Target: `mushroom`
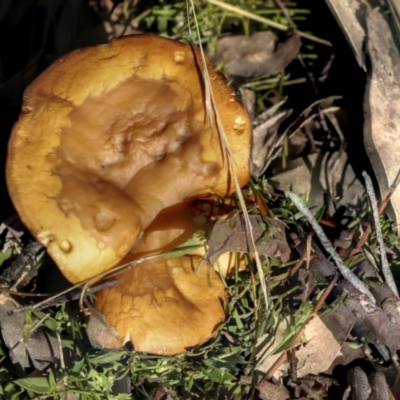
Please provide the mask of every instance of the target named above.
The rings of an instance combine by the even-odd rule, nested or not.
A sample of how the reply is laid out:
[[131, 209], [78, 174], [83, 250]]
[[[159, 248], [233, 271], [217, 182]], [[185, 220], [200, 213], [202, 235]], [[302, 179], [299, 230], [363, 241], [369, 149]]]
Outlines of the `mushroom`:
[[[223, 155], [215, 114], [206, 108], [206, 93], [202, 70], [202, 59], [199, 49], [189, 44], [151, 35], [134, 35], [112, 40], [109, 44], [77, 50], [58, 60], [26, 89], [21, 114], [13, 129], [9, 144], [7, 166], [7, 182], [12, 200], [22, 220], [35, 237], [43, 244], [66, 278], [74, 283], [89, 279], [125, 261], [137, 258], [145, 254], [165, 252], [184, 242], [198, 229], [205, 229], [209, 221], [206, 206], [197, 207], [195, 202], [213, 199], [233, 193], [235, 189], [229, 167]], [[223, 286], [215, 272], [204, 266], [199, 276], [195, 267], [202, 257], [192, 255], [170, 260], [161, 258], [144, 263], [120, 276], [120, 284], [99, 294], [96, 306], [115, 327], [123, 339], [127, 334], [134, 342], [136, 348], [161, 354], [172, 354], [203, 342], [211, 336], [224, 317], [222, 303], [226, 298]], [[231, 151], [233, 167], [240, 185], [246, 184], [250, 176], [249, 165], [251, 124], [246, 111], [231, 89], [206, 60], [212, 92]], [[143, 329], [141, 333], [133, 330], [124, 318], [128, 318]], [[170, 323], [160, 321], [161, 316], [170, 319]], [[184, 321], [194, 326], [183, 329]]]
[[[77, 282], [90, 278], [116, 265], [129, 251], [145, 230], [163, 209], [197, 198], [207, 198], [226, 195], [235, 191], [223, 156], [215, 119], [208, 120], [206, 107], [201, 55], [199, 49], [189, 44], [151, 35], [134, 35], [113, 40], [108, 44], [77, 50], [59, 59], [25, 90], [22, 112], [13, 129], [9, 144], [7, 166], [7, 183], [12, 200], [22, 220], [35, 237], [46, 246], [49, 253], [67, 279]], [[212, 91], [233, 156], [233, 164], [240, 184], [244, 185], [249, 178], [250, 124], [248, 114], [221, 76], [215, 72], [207, 61]]]
[[135, 350], [160, 355], [171, 355], [183, 352], [209, 339], [225, 318], [223, 301], [228, 301], [224, 286], [219, 276], [206, 261], [199, 269], [202, 256], [191, 255], [168, 259], [162, 257], [142, 262], [137, 268], [132, 268], [119, 277], [120, 281], [117, 285], [106, 289], [98, 293], [95, 307], [117, 331], [121, 340], [110, 348], [120, 348], [122, 344], [129, 340], [133, 343]]

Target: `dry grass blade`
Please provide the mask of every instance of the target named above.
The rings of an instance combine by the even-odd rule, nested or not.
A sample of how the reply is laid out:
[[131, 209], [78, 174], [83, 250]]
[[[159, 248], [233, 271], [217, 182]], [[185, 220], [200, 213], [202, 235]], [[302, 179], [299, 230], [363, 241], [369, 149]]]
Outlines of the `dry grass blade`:
[[382, 272], [385, 278], [386, 282], [396, 296], [399, 297], [399, 295], [388, 261], [384, 242], [381, 229], [378, 207], [376, 198], [375, 193], [373, 187], [372, 181], [368, 174], [364, 171], [362, 174], [365, 180], [367, 192], [369, 197], [372, 210], [375, 227], [375, 231], [377, 240], [379, 245], [381, 260], [381, 264]]
[[234, 167], [234, 162], [229, 144], [222, 124], [214, 97], [208, 72], [206, 60], [201, 42], [201, 38], [194, 5], [193, 0], [190, 0], [191, 7], [193, 11], [194, 19], [196, 27], [202, 59], [206, 99], [206, 108], [208, 115], [208, 120], [212, 121], [212, 115], [214, 113], [222, 149], [224, 157], [224, 161], [228, 163], [230, 174], [233, 180], [238, 199], [243, 213], [246, 229], [252, 245], [252, 252], [254, 256], [263, 294], [266, 306], [268, 309], [268, 296], [265, 277], [258, 252], [256, 248], [254, 236], [252, 227], [247, 210], [247, 209]]
[[[400, 172], [399, 172], [395, 180], [389, 189], [389, 190], [385, 197], [379, 206], [378, 211], [380, 216], [383, 212], [384, 212], [390, 201], [392, 195], [396, 189], [400, 182]], [[367, 241], [369, 236], [372, 231], [371, 225], [369, 223], [366, 228], [351, 254], [352, 255], [357, 254], [358, 250], [362, 249], [365, 244]]]
[[[287, 31], [290, 28], [285, 25], [276, 22], [267, 18], [260, 16], [248, 11], [238, 7], [231, 5], [219, 0], [207, 0], [208, 3], [212, 4], [224, 9], [246, 17], [255, 21], [263, 23], [271, 27], [275, 28], [279, 30]], [[328, 46], [332, 46], [332, 42], [322, 39], [310, 34], [298, 31], [297, 32], [299, 36], [314, 42], [322, 44]]]

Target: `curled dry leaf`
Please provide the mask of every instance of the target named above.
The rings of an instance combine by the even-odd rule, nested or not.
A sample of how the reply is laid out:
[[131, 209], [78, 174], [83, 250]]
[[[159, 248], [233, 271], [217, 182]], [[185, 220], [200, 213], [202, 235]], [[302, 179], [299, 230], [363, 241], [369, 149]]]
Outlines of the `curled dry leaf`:
[[363, 28], [364, 22], [365, 4], [358, 0], [327, 0], [326, 3], [330, 8], [338, 23], [341, 27], [360, 67], [366, 70], [365, 57], [363, 51], [365, 36], [365, 32]]
[[[251, 165], [252, 174], [256, 176], [262, 175], [272, 162], [280, 153], [282, 147], [283, 139], [286, 137], [290, 139], [290, 144], [292, 144], [297, 133], [305, 126], [313, 122], [313, 120], [319, 116], [319, 110], [326, 115], [335, 112], [340, 108], [333, 106], [333, 102], [341, 97], [335, 96], [331, 96], [324, 99], [318, 100], [305, 109], [297, 119], [288, 126], [284, 132], [278, 134], [278, 130], [283, 120], [291, 114], [291, 110], [285, 110], [282, 108], [284, 101], [278, 103], [257, 117], [256, 123], [253, 132], [252, 144]], [[301, 193], [307, 190], [300, 190]]]
[[[382, 194], [384, 194], [397, 179], [400, 171], [398, 162], [400, 151], [399, 141], [400, 129], [398, 122], [400, 118], [400, 112], [397, 106], [398, 99], [400, 95], [400, 84], [398, 80], [400, 73], [400, 57], [390, 27], [382, 14], [376, 10], [369, 9], [366, 14], [367, 34], [368, 38], [366, 47], [370, 62], [370, 68], [368, 72], [368, 82], [365, 96], [364, 109], [365, 114], [364, 137], [365, 146], [378, 181]], [[392, 194], [391, 201], [393, 208], [392, 216], [399, 222], [400, 218], [400, 191], [398, 190]]]
[[295, 59], [299, 51], [301, 42], [299, 36], [295, 34], [282, 43], [278, 43], [278, 39], [276, 35], [270, 31], [264, 32], [257, 32], [249, 36], [240, 35], [236, 36], [231, 36], [220, 39], [217, 44], [216, 55], [216, 60], [224, 63], [225, 69], [225, 73], [231, 76], [242, 78], [253, 78], [268, 77], [277, 74]]
[[270, 164], [273, 159], [273, 153], [276, 148], [281, 146], [284, 136], [278, 134], [278, 130], [283, 121], [291, 114], [291, 110], [282, 110], [285, 100], [274, 105], [262, 114], [262, 119], [260, 122], [260, 116], [257, 118], [259, 123], [253, 130], [252, 140], [251, 161], [251, 167], [252, 175], [259, 177], [263, 174]]
[[179, 353], [208, 340], [225, 318], [223, 303], [227, 298], [224, 286], [216, 273], [206, 261], [199, 267], [203, 258], [199, 256], [185, 256], [168, 260], [162, 257], [142, 262], [139, 267], [127, 271], [119, 276], [120, 283], [99, 293], [95, 306], [116, 329], [122, 339], [118, 347], [122, 346], [122, 340], [131, 340], [136, 350], [155, 354], [168, 355]]
[[[397, 180], [400, 172], [398, 163], [400, 130], [397, 122], [400, 118], [397, 101], [400, 95], [400, 87], [398, 79], [400, 72], [400, 57], [397, 42], [399, 18], [399, 12], [398, 1], [386, 1], [392, 12], [391, 18], [397, 28], [397, 31], [389, 26], [387, 17], [380, 10], [369, 7], [367, 3], [355, 0], [328, 0], [327, 3], [337, 19], [352, 48], [358, 63], [367, 73], [367, 82], [365, 94], [364, 109], [365, 120], [364, 129], [364, 143], [378, 182], [382, 195], [386, 194], [389, 189]], [[392, 209], [387, 210], [398, 223], [400, 219], [400, 191], [396, 190], [391, 198]], [[369, 61], [366, 66], [365, 57]]]

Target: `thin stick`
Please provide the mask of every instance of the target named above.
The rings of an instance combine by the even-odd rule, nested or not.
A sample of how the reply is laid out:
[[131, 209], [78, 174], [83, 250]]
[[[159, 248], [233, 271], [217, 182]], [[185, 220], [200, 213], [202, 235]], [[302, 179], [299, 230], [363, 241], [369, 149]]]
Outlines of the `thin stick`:
[[386, 282], [396, 296], [399, 297], [399, 293], [396, 286], [388, 261], [381, 229], [380, 220], [377, 202], [371, 178], [369, 176], [364, 170], [362, 174], [365, 180], [366, 188], [367, 192], [370, 202], [375, 226], [375, 230], [378, 243], [380, 250], [381, 264], [382, 272], [385, 278]]
[[[380, 216], [386, 208], [389, 203], [389, 202], [399, 183], [400, 179], [400, 173], [396, 178], [392, 185], [390, 187], [388, 192], [385, 197], [385, 198], [380, 205], [378, 209], [379, 213]], [[350, 256], [354, 255], [356, 251], [361, 249], [363, 247], [372, 231], [372, 227], [369, 223], [362, 236], [356, 245], [354, 250], [353, 251]]]
[[312, 246], [312, 236], [310, 233], [307, 237], [306, 248], [306, 265], [305, 278], [304, 276], [305, 282], [304, 290], [303, 292], [302, 301], [306, 302], [308, 295], [308, 291], [309, 287], [310, 279], [308, 275], [309, 274], [311, 258]]
[[[74, 293], [65, 293], [66, 291], [56, 295], [51, 298], [44, 301], [36, 304], [18, 308], [18, 309], [9, 310], [7, 313], [9, 316], [21, 314], [26, 310], [41, 310], [53, 306], [58, 305], [65, 302], [79, 299], [83, 291], [81, 290]], [[104, 282], [105, 283], [100, 283], [91, 287], [91, 292], [95, 293], [96, 292], [106, 288], [114, 285], [119, 282], [116, 278], [115, 280]]]
[[[219, 0], [207, 0], [208, 3], [215, 5], [219, 7], [243, 16], [256, 21], [263, 23], [280, 30], [287, 31], [289, 27], [253, 13], [238, 7], [236, 7]], [[328, 46], [332, 46], [332, 42], [322, 39], [310, 34], [298, 31], [297, 32], [300, 36], [306, 39]]]
[[16, 296], [25, 297], [49, 297], [50, 295], [51, 294], [41, 293], [37, 293], [19, 292], [3, 288], [1, 288], [0, 291], [0, 293], [5, 293]]
[[325, 249], [330, 255], [344, 278], [348, 280], [353, 286], [363, 294], [367, 296], [373, 304], [376, 304], [376, 300], [371, 293], [356, 275], [348, 268], [344, 264], [340, 257], [336, 252], [332, 244], [326, 236], [322, 229], [312, 214], [299, 197], [295, 193], [288, 191], [287, 195], [293, 202], [299, 210], [306, 218], [311, 225], [318, 237], [322, 245]]
[[57, 294], [32, 306], [32, 309], [35, 310], [41, 308], [45, 308], [46, 306], [43, 307], [43, 304], [50, 302], [55, 299], [72, 291], [75, 289], [80, 288], [87, 283], [96, 280], [100, 280], [104, 278], [109, 278], [115, 276], [122, 273], [131, 268], [136, 267], [142, 262], [148, 260], [154, 259], [160, 257], [164, 255], [168, 255], [168, 252], [163, 254], [157, 254], [153, 255], [145, 256], [139, 259], [128, 262], [117, 266], [111, 269], [101, 273], [91, 278], [84, 280]]

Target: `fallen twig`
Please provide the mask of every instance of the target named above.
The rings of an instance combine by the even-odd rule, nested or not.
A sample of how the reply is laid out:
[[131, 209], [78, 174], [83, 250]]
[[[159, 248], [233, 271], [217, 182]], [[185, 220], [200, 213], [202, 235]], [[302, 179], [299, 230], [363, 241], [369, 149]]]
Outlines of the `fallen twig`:
[[344, 264], [340, 257], [335, 250], [332, 244], [326, 236], [322, 229], [312, 214], [299, 197], [295, 194], [289, 191], [287, 195], [293, 202], [299, 210], [306, 218], [311, 225], [318, 237], [322, 245], [325, 249], [331, 256], [337, 267], [342, 275], [346, 279], [358, 290], [363, 294], [367, 296], [373, 304], [376, 304], [376, 300], [368, 289], [354, 273], [348, 268]]
[[399, 297], [399, 294], [388, 262], [383, 238], [381, 228], [378, 207], [376, 198], [375, 193], [373, 187], [372, 181], [368, 174], [364, 171], [362, 174], [365, 180], [367, 193], [370, 201], [375, 227], [376, 235], [378, 243], [380, 250], [381, 264], [382, 272], [385, 278], [386, 282], [396, 296]]
[[[10, 310], [6, 313], [10, 316], [20, 314], [27, 310], [39, 310], [47, 308], [53, 306], [61, 304], [68, 301], [76, 300], [81, 298], [81, 293], [85, 290], [81, 290], [70, 293], [64, 294], [60, 294], [46, 301], [42, 302], [38, 305], [31, 305], [15, 309]], [[120, 281], [118, 279], [114, 279], [109, 281], [97, 284], [91, 287], [90, 290], [93, 293], [114, 285]]]
[[[400, 182], [400, 172], [389, 189], [388, 193], [386, 194], [385, 198], [380, 205], [378, 209], [379, 215], [381, 215], [388, 205], [392, 195], [396, 189]], [[364, 246], [369, 236], [372, 231], [372, 227], [369, 223], [363, 234], [350, 255], [351, 256], [353, 255]]]

